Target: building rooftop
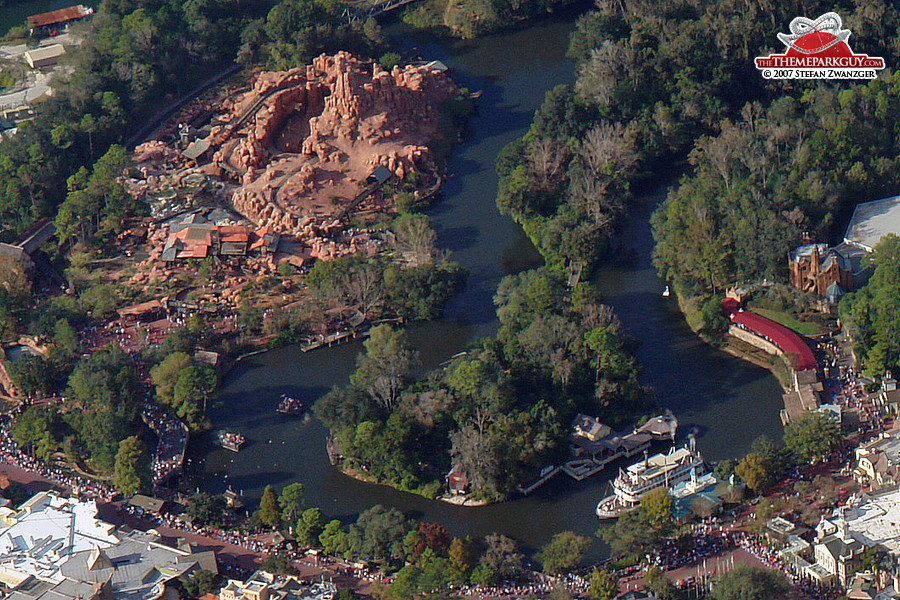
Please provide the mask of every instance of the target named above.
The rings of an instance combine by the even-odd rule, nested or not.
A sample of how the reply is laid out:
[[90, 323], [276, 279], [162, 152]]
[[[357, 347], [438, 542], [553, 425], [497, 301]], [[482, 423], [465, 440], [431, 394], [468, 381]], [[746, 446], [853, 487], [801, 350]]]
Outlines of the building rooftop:
[[8, 517], [10, 525], [0, 531], [0, 567], [7, 571], [29, 574], [48, 581], [62, 581], [58, 568], [75, 553], [96, 548], [109, 548], [120, 541], [114, 534], [112, 525], [99, 520], [97, 516], [97, 507], [94, 501], [83, 502], [59, 497], [47, 492], [40, 492], [23, 504], [15, 515]]
[[93, 9], [79, 4], [79, 5], [64, 8], [27, 17], [27, 20], [32, 27], [40, 27], [58, 24], [88, 16], [94, 13]]
[[882, 237], [889, 233], [900, 234], [900, 195], [858, 204], [855, 209], [852, 217], [844, 236], [844, 242], [852, 244], [856, 244], [871, 252]]
[[791, 362], [794, 370], [801, 371], [817, 368], [817, 363], [812, 351], [802, 338], [786, 327], [750, 311], [743, 310], [730, 313], [731, 321], [769, 340], [781, 349]]
[[851, 536], [868, 546], [880, 544], [893, 554], [900, 554], [900, 490], [895, 490], [888, 493], [870, 496], [844, 509], [844, 518]]

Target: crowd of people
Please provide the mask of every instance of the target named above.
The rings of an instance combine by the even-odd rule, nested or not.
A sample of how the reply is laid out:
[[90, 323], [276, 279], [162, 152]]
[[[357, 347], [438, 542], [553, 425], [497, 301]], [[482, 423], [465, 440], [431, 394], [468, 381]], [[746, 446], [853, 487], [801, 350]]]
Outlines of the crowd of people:
[[141, 415], [143, 420], [157, 437], [157, 446], [152, 459], [152, 472], [154, 484], [161, 484], [173, 476], [181, 473], [189, 434], [188, 427], [169, 411], [159, 405], [150, 398], [146, 398], [141, 407]]
[[35, 474], [54, 483], [67, 490], [75, 496], [93, 498], [103, 501], [110, 501], [118, 494], [113, 489], [101, 483], [69, 473], [46, 463], [21, 451], [11, 435], [10, 431], [12, 420], [6, 416], [0, 420], [0, 461]]
[[849, 357], [845, 355], [845, 350], [841, 340], [831, 336], [819, 342], [818, 349], [826, 355], [822, 365], [832, 402], [850, 410], [856, 411], [859, 417], [860, 432], [871, 431], [884, 431], [885, 425], [882, 413], [876, 402], [877, 395], [869, 394], [865, 388], [865, 380], [853, 365]]

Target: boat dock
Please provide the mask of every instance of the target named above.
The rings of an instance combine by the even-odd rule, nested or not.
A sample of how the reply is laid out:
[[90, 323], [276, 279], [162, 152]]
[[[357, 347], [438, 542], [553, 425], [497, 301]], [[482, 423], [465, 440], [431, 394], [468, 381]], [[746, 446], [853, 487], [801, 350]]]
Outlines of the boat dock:
[[678, 423], [677, 419], [670, 412], [652, 418], [628, 434], [613, 433], [610, 428], [589, 417], [580, 414], [573, 423], [573, 432], [570, 436], [572, 451], [576, 457], [560, 466], [553, 465], [544, 468], [535, 480], [521, 485], [517, 488], [520, 493], [527, 496], [558, 473], [562, 472], [579, 482], [602, 471], [611, 463], [622, 458], [629, 458], [648, 450], [654, 440], [675, 441]]

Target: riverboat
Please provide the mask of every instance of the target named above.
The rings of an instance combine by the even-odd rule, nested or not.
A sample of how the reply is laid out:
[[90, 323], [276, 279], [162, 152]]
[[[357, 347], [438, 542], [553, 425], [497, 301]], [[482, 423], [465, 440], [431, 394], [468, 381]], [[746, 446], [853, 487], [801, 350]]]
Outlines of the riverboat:
[[299, 416], [305, 411], [305, 406], [301, 400], [282, 394], [280, 402], [276, 411], [277, 413], [292, 416]]
[[239, 452], [242, 445], [245, 443], [246, 439], [242, 434], [229, 432], [223, 430], [219, 432], [216, 441], [217, 444], [224, 448], [233, 452]]
[[641, 498], [650, 492], [661, 487], [671, 488], [677, 484], [708, 472], [706, 464], [691, 439], [690, 444], [680, 448], [673, 448], [666, 454], [657, 454], [621, 470], [613, 483], [613, 494], [601, 500], [595, 512], [599, 518], [615, 518], [639, 505]]

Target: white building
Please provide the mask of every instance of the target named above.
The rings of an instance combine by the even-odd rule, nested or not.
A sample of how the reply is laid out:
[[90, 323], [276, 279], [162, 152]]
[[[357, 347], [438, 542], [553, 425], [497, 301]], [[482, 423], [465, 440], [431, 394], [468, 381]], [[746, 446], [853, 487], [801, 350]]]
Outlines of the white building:
[[12, 600], [55, 600], [65, 598], [133, 600], [156, 600], [167, 596], [167, 581], [187, 575], [201, 568], [216, 572], [215, 556], [211, 551], [195, 552], [190, 548], [173, 548], [160, 542], [156, 536], [140, 531], [116, 531], [114, 526], [99, 519], [96, 502], [65, 498], [46, 491], [34, 496], [16, 510], [0, 506], [0, 593]]

